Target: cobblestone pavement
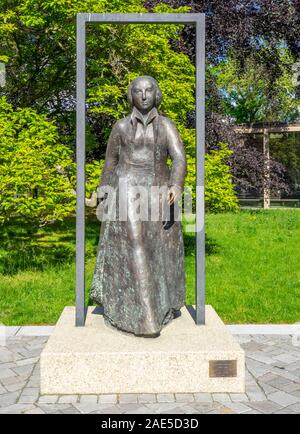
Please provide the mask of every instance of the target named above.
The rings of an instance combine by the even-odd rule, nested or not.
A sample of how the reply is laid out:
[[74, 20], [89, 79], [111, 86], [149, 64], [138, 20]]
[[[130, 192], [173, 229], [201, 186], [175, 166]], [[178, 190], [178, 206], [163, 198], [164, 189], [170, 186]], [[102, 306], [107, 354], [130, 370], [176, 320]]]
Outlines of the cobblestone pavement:
[[246, 351], [246, 394], [207, 394], [203, 393], [187, 394], [134, 394], [112, 395], [40, 395], [39, 384], [39, 356], [48, 338], [43, 336], [20, 336], [8, 337], [5, 346], [0, 346], [0, 413], [23, 413], [28, 414], [51, 413], [95, 413], [102, 414], [109, 413], [113, 414], [130, 413], [162, 413], [183, 413], [187, 414], [204, 413], [230, 414], [241, 413], [249, 414], [266, 413], [300, 413], [300, 348], [293, 345], [291, 336], [267, 335], [240, 335], [235, 337]]

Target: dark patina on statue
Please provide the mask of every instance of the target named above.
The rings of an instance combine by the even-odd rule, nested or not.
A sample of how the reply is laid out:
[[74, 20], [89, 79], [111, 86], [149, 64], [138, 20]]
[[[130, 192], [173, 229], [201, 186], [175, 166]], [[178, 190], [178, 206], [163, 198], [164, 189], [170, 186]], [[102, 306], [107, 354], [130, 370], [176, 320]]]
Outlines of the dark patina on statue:
[[[177, 315], [185, 299], [184, 246], [180, 220], [165, 219], [164, 210], [168, 206], [172, 208], [183, 191], [186, 172], [186, 161], [184, 148], [176, 127], [170, 119], [159, 114], [157, 108], [162, 98], [162, 93], [157, 83], [152, 77], [140, 76], [131, 83], [128, 90], [128, 99], [134, 109], [129, 115], [115, 123], [108, 141], [105, 161], [100, 187], [111, 186], [116, 192], [116, 204], [127, 202], [127, 219], [109, 219], [102, 222], [96, 263], [90, 297], [95, 303], [103, 305], [106, 323], [123, 331], [146, 337], [157, 337], [162, 328]], [[137, 198], [130, 193], [130, 187], [142, 186], [145, 191], [149, 192], [148, 200], [139, 198], [138, 202], [143, 211], [148, 211], [148, 219], [136, 219]], [[159, 194], [159, 218], [152, 221], [153, 202], [149, 199], [152, 186], [165, 187], [166, 193]], [[100, 195], [100, 207], [110, 200], [109, 195]], [[124, 195], [120, 185], [127, 187], [128, 194]], [[169, 169], [167, 161], [170, 156], [172, 163]]]

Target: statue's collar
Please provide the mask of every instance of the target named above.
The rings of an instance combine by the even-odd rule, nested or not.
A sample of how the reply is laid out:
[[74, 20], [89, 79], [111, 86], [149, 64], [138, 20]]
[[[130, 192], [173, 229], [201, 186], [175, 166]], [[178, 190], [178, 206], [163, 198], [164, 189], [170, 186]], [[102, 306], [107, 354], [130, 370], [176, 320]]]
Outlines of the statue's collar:
[[131, 120], [134, 124], [138, 120], [145, 126], [152, 122], [158, 115], [158, 111], [157, 111], [156, 107], [153, 107], [146, 117], [143, 116], [136, 107], [133, 107], [133, 109], [131, 115]]

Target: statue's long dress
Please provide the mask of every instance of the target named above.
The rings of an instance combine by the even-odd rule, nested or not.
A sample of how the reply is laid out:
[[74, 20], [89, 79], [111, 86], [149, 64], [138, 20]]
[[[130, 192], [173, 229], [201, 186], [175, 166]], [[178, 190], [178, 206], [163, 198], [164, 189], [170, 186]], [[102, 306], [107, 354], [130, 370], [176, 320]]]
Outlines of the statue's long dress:
[[[151, 200], [145, 201], [148, 211], [149, 221], [138, 221], [136, 217], [137, 205], [136, 194], [130, 193], [130, 187], [139, 185], [145, 187], [150, 194], [150, 186], [165, 186], [176, 185], [183, 188], [186, 166], [184, 149], [175, 125], [167, 118], [160, 116], [155, 107], [150, 113], [146, 122], [135, 108], [131, 114], [114, 125], [108, 144], [104, 169], [102, 175], [101, 186], [109, 185], [117, 190], [117, 206], [120, 200], [127, 201], [128, 217], [126, 221], [115, 221], [111, 220], [102, 222], [96, 263], [91, 290], [91, 300], [104, 306], [104, 314], [111, 324], [120, 329], [138, 335], [157, 334], [167, 322], [173, 317], [173, 313], [184, 305], [185, 295], [184, 255], [183, 240], [180, 221], [176, 221], [164, 228], [161, 211], [158, 221], [151, 221]], [[168, 154], [172, 160], [171, 173], [167, 165]], [[143, 208], [143, 196], [137, 200]], [[125, 187], [127, 187], [128, 194], [124, 195]], [[164, 201], [166, 197], [162, 195], [160, 200]], [[120, 194], [119, 183], [123, 187]]]

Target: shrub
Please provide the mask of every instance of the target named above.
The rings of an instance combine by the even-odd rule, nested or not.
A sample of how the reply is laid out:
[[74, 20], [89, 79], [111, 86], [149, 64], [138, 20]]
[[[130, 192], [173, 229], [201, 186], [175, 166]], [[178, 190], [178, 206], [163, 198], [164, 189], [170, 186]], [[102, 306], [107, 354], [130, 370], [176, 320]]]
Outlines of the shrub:
[[72, 160], [69, 148], [59, 142], [59, 137], [55, 125], [43, 115], [37, 114], [33, 109], [25, 108], [14, 110], [4, 97], [0, 97], [0, 135], [1, 139], [0, 156], [0, 223], [12, 223], [17, 220], [21, 219], [35, 225], [42, 225], [54, 220], [62, 220], [74, 212], [75, 203], [74, 180], [75, 166]]
[[205, 201], [207, 210], [214, 212], [229, 211], [233, 211], [238, 209], [238, 202], [232, 181], [229, 167], [227, 163], [232, 152], [227, 148], [226, 144], [222, 143], [221, 142], [219, 150], [214, 150], [207, 154], [205, 158]]

